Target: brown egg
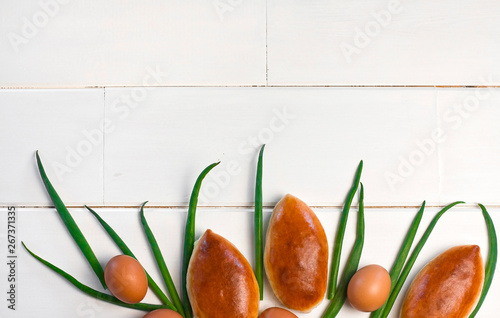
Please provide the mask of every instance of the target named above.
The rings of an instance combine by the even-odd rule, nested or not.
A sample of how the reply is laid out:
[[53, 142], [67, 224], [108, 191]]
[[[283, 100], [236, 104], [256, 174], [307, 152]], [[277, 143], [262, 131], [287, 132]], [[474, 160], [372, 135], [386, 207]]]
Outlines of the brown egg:
[[109, 290], [115, 297], [124, 302], [132, 304], [140, 302], [146, 295], [148, 287], [148, 282], [146, 274], [140, 263], [135, 259], [126, 255], [118, 255], [109, 260], [105, 268], [104, 275], [106, 284]]
[[158, 309], [153, 311], [152, 311], [145, 315], [143, 318], [182, 318], [182, 314], [181, 316], [178, 312], [168, 309]]
[[230, 318], [257, 318], [259, 310], [259, 288], [251, 266], [246, 259], [233, 244], [221, 236], [207, 230], [203, 236], [195, 244], [188, 268], [187, 277], [187, 291], [193, 309], [194, 317], [201, 318], [225, 317]]
[[264, 263], [267, 276], [273, 290], [278, 299], [288, 308], [300, 311], [307, 312], [319, 304], [324, 298], [327, 284], [328, 264], [328, 244], [325, 232], [319, 220], [313, 211], [302, 201], [292, 195], [288, 194], [278, 202], [273, 211], [267, 232], [264, 256]]
[[296, 315], [289, 311], [285, 309], [277, 307], [272, 307], [263, 311], [259, 316], [259, 318], [298, 318]]
[[480, 296], [484, 280], [484, 267], [479, 246], [475, 245], [453, 247], [444, 252], [428, 263], [417, 275], [410, 286], [403, 302], [400, 317], [405, 318], [444, 317], [463, 318], [468, 317], [474, 308]]
[[347, 295], [349, 301], [354, 308], [360, 311], [367, 312], [375, 311], [383, 305], [389, 296], [391, 285], [391, 279], [389, 274], [386, 269], [378, 265], [369, 265], [362, 268], [355, 273], [351, 279], [348, 286]]

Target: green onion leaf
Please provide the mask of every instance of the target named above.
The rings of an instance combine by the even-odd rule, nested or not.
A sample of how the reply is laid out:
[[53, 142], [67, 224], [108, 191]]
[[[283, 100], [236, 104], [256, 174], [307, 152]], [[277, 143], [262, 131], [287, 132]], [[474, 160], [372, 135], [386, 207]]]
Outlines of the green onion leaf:
[[77, 288], [86, 294], [97, 299], [116, 305], [124, 307], [129, 308], [145, 311], [151, 311], [156, 309], [167, 308], [166, 306], [149, 304], [141, 303], [134, 304], [130, 304], [123, 302], [116, 298], [108, 294], [103, 293], [93, 289], [83, 284], [70, 275], [64, 271], [45, 260], [35, 254], [27, 248], [23, 241], [22, 243], [24, 247], [33, 257], [46, 266], [67, 280]]
[[[132, 257], [137, 260], [135, 256], [125, 243], [119, 236], [111, 227], [108, 223], [103, 220], [96, 212], [87, 206], [85, 206], [95, 217], [99, 222], [111, 238], [124, 254]], [[172, 304], [165, 294], [159, 287], [156, 283], [150, 276], [147, 271], [145, 271], [148, 279], [148, 284], [152, 291], [158, 296], [160, 300], [172, 310], [176, 310], [175, 306]]]
[[255, 200], [254, 230], [255, 254], [255, 275], [259, 286], [260, 300], [263, 300], [263, 279], [264, 275], [263, 266], [263, 242], [262, 238], [263, 234], [263, 204], [262, 185], [263, 163], [263, 154], [265, 146], [264, 144], [260, 150], [258, 161], [256, 177]]
[[103, 286], [106, 290], [106, 286], [104, 278], [104, 271], [88, 242], [58, 194], [47, 176], [37, 150], [36, 152], [36, 156], [39, 172], [48, 193], [55, 207], [67, 229], [82, 252]]
[[187, 272], [191, 256], [194, 248], [195, 236], [195, 220], [198, 197], [201, 187], [202, 182], [206, 175], [216, 166], [221, 162], [217, 162], [210, 165], [205, 168], [198, 177], [193, 188], [190, 200], [186, 224], [184, 244], [182, 275], [182, 284], [184, 308], [184, 311], [187, 318], [192, 318], [192, 311], [187, 292]]
[[487, 226], [489, 242], [489, 247], [488, 258], [486, 263], [485, 274], [485, 278], [480, 298], [473, 312], [470, 314], [469, 318], [474, 318], [482, 305], [488, 292], [492, 282], [496, 266], [497, 260], [497, 237], [495, 228], [492, 220], [488, 212], [485, 207], [481, 204], [479, 204], [480, 207]]
[[387, 301], [384, 309], [380, 317], [385, 318], [388, 316], [393, 306], [395, 301], [405, 282], [420, 252], [433, 230], [438, 221], [444, 213], [453, 207], [458, 204], [465, 203], [461, 201], [457, 201], [448, 205], [438, 212], [429, 225], [417, 245], [414, 249], [407, 262], [400, 276]]
[[158, 266], [162, 275], [167, 288], [167, 290], [178, 312], [184, 317], [184, 313], [183, 306], [178, 293], [174, 284], [163, 256], [161, 252], [157, 242], [151, 229], [148, 224], [144, 214], [144, 207], [147, 202], [144, 202], [141, 208], [141, 222], [155, 258]]
[[337, 282], [340, 264], [341, 253], [349, 211], [351, 206], [352, 201], [357, 190], [360, 180], [362, 170], [363, 166], [363, 161], [361, 160], [358, 166], [354, 181], [352, 187], [349, 192], [347, 196], [345, 204], [342, 212], [335, 240], [330, 271], [330, 275], [327, 295], [328, 299], [332, 299], [336, 291], [337, 287]]
[[[424, 212], [426, 202], [423, 201], [422, 205], [415, 217], [406, 236], [400, 249], [394, 264], [390, 271], [391, 282], [391, 286], [390, 293], [392, 292], [396, 284], [404, 264], [406, 260], [412, 245]], [[379, 318], [381, 314], [385, 307], [385, 302], [382, 307], [375, 311], [369, 316], [372, 318]]]
[[363, 185], [361, 182], [359, 201], [359, 208], [357, 224], [356, 239], [346, 264], [343, 275], [334, 296], [322, 317], [323, 318], [331, 318], [336, 317], [338, 313], [341, 309], [347, 297], [347, 291], [348, 285], [352, 277], [356, 272], [359, 264], [363, 248], [364, 242], [365, 223], [364, 220], [364, 190]]

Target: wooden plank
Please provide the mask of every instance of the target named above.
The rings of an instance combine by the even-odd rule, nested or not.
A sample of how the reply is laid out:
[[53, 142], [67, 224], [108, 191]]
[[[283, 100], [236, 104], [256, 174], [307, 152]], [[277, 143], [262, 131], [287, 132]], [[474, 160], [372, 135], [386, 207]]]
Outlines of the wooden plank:
[[217, 0], [195, 3], [188, 1], [149, 1], [143, 4], [132, 1], [82, 1], [45, 0], [0, 4], [0, 15], [2, 22], [0, 49], [2, 56], [0, 63], [0, 87], [73, 87], [120, 86], [209, 85], [265, 85], [266, 60], [265, 47], [265, 1], [239, 1]]
[[0, 90], [0, 117], [2, 121], [0, 128], [0, 162], [2, 183], [0, 181], [0, 205], [48, 205], [50, 201], [38, 173], [35, 158], [35, 151], [39, 150], [49, 177], [65, 202], [71, 204], [86, 202], [88, 204], [103, 204], [103, 180], [102, 173], [103, 151], [104, 89], [87, 89], [85, 90]]
[[[101, 302], [86, 296], [32, 258], [19, 246], [17, 250], [17, 272], [18, 282], [16, 286], [17, 308], [14, 313], [5, 306], [0, 307], [1, 317], [30, 317], [35, 315], [40, 318], [62, 316], [90, 317], [90, 315], [136, 317], [142, 313]], [[101, 290], [101, 286], [67, 233], [64, 227], [52, 209], [18, 209], [18, 241], [22, 240], [32, 250], [95, 289]], [[480, 245], [483, 257], [487, 256], [487, 238], [483, 220], [478, 208], [456, 208], [444, 215], [435, 228], [409, 276], [408, 283], [427, 262], [449, 247], [466, 244]], [[366, 241], [360, 265], [379, 264], [389, 269], [417, 209], [366, 209]], [[201, 208], [197, 216], [197, 236], [201, 235], [208, 227], [232, 241], [248, 259], [253, 263], [252, 242], [252, 209]], [[146, 209], [147, 217], [163, 252], [175, 283], [179, 286], [183, 230], [186, 214], [185, 209]], [[140, 226], [138, 210], [108, 209], [98, 209], [100, 214], [124, 239], [150, 274], [162, 286], [161, 279]], [[72, 214], [88, 238], [102, 264], [119, 252], [90, 214], [82, 209], [71, 209]], [[331, 248], [341, 209], [314, 209], [323, 225]], [[500, 308], [500, 304], [496, 301], [500, 294], [499, 284], [494, 282], [479, 315], [493, 318]], [[349, 218], [341, 264], [342, 269], [354, 238], [356, 217]], [[280, 306], [266, 282], [264, 300], [261, 304], [261, 310], [271, 306]], [[421, 236], [437, 209], [426, 209], [417, 238]], [[298, 317], [319, 317], [329, 303], [325, 300], [309, 314], [297, 313]], [[346, 304], [340, 313], [341, 317], [359, 317], [364, 316]], [[495, 223], [500, 222], [500, 209], [489, 209]], [[157, 299], [150, 291], [144, 301], [157, 304]], [[397, 317], [401, 296], [390, 317]], [[7, 266], [1, 266], [0, 271], [1, 277], [7, 277]], [[264, 214], [267, 221], [270, 216], [270, 210], [266, 209]], [[0, 226], [5, 227], [6, 218], [0, 218]], [[0, 255], [5, 256], [6, 250], [2, 248]], [[0, 209], [0, 214], [5, 215], [6, 209]]]
[[497, 133], [499, 90], [478, 90], [480, 94], [492, 92], [490, 97], [480, 100], [477, 109], [467, 110], [464, 103], [473, 101], [476, 91], [471, 89], [279, 88], [161, 88], [147, 91], [143, 99], [136, 88], [106, 89], [106, 106], [104, 110], [104, 93], [102, 89], [78, 90], [2, 90], [0, 94], [4, 105], [0, 110], [1, 118], [8, 118], [0, 128], [4, 153], [0, 159], [5, 182], [0, 185], [0, 205], [46, 206], [51, 204], [39, 179], [34, 162], [34, 150], [39, 149], [55, 186], [69, 205], [83, 205], [136, 206], [147, 199], [156, 206], [186, 206], [197, 174], [211, 162], [223, 161], [207, 178], [202, 191], [201, 204], [212, 206], [252, 206], [256, 155], [260, 144], [266, 143], [264, 183], [265, 187], [265, 204], [270, 207], [285, 193], [290, 192], [302, 197], [312, 206], [341, 206], [359, 160], [364, 159], [365, 167], [362, 180], [367, 188], [366, 205], [381, 206], [417, 206], [425, 199], [431, 205], [442, 205], [454, 200], [500, 205], [496, 181], [500, 176], [496, 163], [499, 152], [496, 141]]
[[196, 177], [207, 164], [221, 160], [221, 164], [208, 175], [202, 190], [201, 204], [213, 206], [252, 206], [257, 151], [261, 144], [266, 143], [264, 174], [264, 202], [272, 206], [282, 195], [289, 192], [301, 197], [312, 206], [342, 205], [360, 159], [366, 161], [362, 180], [367, 188], [366, 205], [419, 205], [425, 198], [429, 204], [438, 203], [438, 191], [439, 177], [437, 152], [426, 158], [424, 163], [418, 163], [418, 169], [406, 166], [413, 160], [413, 150], [419, 146], [415, 142], [437, 128], [435, 93], [433, 89], [247, 88], [159, 88], [147, 91], [143, 100], [137, 100], [129, 106], [124, 101], [132, 99], [135, 88], [106, 89], [106, 116], [113, 128], [106, 136], [104, 169], [105, 204], [110, 205], [137, 205], [146, 200], [155, 205], [186, 205]]
[[500, 132], [498, 125], [500, 117], [500, 89], [450, 89], [439, 91], [437, 96], [439, 108], [440, 128], [444, 133], [440, 144], [441, 154], [441, 177], [442, 183], [441, 202], [458, 199], [470, 202], [481, 202], [485, 204], [498, 204], [500, 191], [500, 171], [499, 166], [500, 150], [498, 143]]
[[[457, 2], [451, 1], [412, 1], [390, 0], [364, 1], [328, 1], [320, 0], [308, 1], [306, 5], [301, 1], [270, 0], [268, 4], [268, 76], [270, 85], [477, 85], [500, 85], [500, 65], [497, 60], [500, 53], [500, 35], [497, 31], [500, 26], [500, 3], [486, 0]], [[492, 82], [484, 82], [489, 76], [493, 78]]]

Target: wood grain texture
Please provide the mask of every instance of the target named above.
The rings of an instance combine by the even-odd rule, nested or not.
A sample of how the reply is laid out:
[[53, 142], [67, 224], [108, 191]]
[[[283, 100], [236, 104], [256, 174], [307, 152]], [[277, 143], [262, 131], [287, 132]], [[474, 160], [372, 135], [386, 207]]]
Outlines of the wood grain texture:
[[136, 205], [147, 199], [151, 204], [170, 205], [185, 205], [198, 172], [209, 163], [221, 160], [221, 164], [208, 175], [201, 189], [200, 204], [216, 206], [233, 205], [252, 205], [256, 158], [260, 144], [267, 143], [264, 167], [264, 205], [272, 206], [286, 193], [294, 193], [312, 206], [331, 205], [342, 205], [348, 188], [352, 183], [356, 167], [362, 158], [366, 164], [363, 179], [367, 188], [366, 205], [392, 205], [419, 204], [426, 198], [429, 204], [438, 202], [439, 173], [437, 151], [425, 156], [416, 165], [401, 168], [418, 149], [416, 142], [432, 133], [437, 127], [434, 89], [394, 89], [280, 88], [160, 88], [149, 91], [144, 101], [136, 103], [135, 107], [128, 107], [122, 100], [133, 93], [133, 88], [106, 89], [106, 115], [115, 129], [106, 135], [105, 172], [105, 203]]
[[[306, 4], [300, 1], [237, 1], [213, 0], [199, 4], [183, 1], [151, 1], [140, 5], [130, 1], [72, 1], [46, 0], [44, 5], [34, 1], [13, 4], [0, 4], [0, 13], [3, 23], [0, 45], [3, 56], [1, 62], [0, 87], [82, 87], [105, 86], [160, 86], [321, 85], [499, 85], [500, 65], [497, 58], [500, 54], [499, 16], [500, 5], [494, 1], [485, 0], [456, 3], [450, 0], [437, 2], [429, 0], [417, 2], [397, 0], [385, 0], [354, 2], [345, 0], [332, 2], [321, 0], [310, 1]], [[493, 82], [485, 83], [481, 78], [493, 75]]]
[[500, 173], [499, 164], [500, 152], [495, 145], [500, 138], [500, 131], [498, 127], [498, 119], [500, 115], [500, 99], [498, 94], [499, 89], [492, 90], [488, 89], [450, 89], [439, 91], [437, 97], [439, 120], [439, 127], [444, 132], [440, 149], [442, 190], [441, 188], [441, 202], [448, 202], [458, 199], [473, 202], [481, 202], [485, 204], [496, 204], [492, 200], [496, 201], [493, 193], [500, 193], [500, 183], [495, 180], [500, 180]]
[[[87, 316], [91, 313], [110, 316], [119, 315], [126, 318], [132, 318], [143, 313], [101, 302], [85, 296], [65, 281], [51, 272], [19, 248], [18, 252], [19, 276], [18, 292], [19, 308], [13, 313], [4, 306], [0, 306], [0, 316], [12, 318], [37, 316], [43, 318], [65, 315]], [[68, 239], [69, 235], [53, 209], [18, 209], [18, 240], [24, 241], [30, 249], [73, 275], [81, 281], [97, 289], [101, 288], [97, 279], [81, 256], [78, 248]], [[366, 239], [360, 267], [375, 263], [389, 269], [417, 209], [369, 209], [365, 210], [366, 222]], [[408, 285], [413, 277], [424, 265], [443, 251], [455, 245], [478, 244], [485, 258], [488, 244], [484, 221], [478, 208], [459, 208], [444, 215], [441, 222], [437, 225], [426, 246], [422, 251], [410, 275]], [[232, 242], [249, 261], [253, 262], [252, 218], [253, 210], [243, 208], [201, 208], [197, 216], [197, 237], [201, 237], [206, 229], [212, 229]], [[146, 208], [146, 215], [164, 256], [176, 286], [180, 284], [183, 229], [186, 216], [186, 209], [162, 209]], [[141, 263], [157, 282], [162, 281], [139, 221], [139, 208], [135, 209], [97, 209], [98, 213], [116, 230], [136, 255]], [[73, 215], [87, 237], [99, 260], [104, 263], [120, 252], [92, 216], [84, 209], [70, 209]], [[331, 248], [341, 209], [318, 208], [313, 209], [323, 226]], [[495, 300], [499, 297], [500, 286], [495, 279], [480, 313], [483, 317], [493, 317], [500, 309], [500, 304]], [[264, 300], [260, 305], [261, 309], [280, 305], [266, 281]], [[351, 246], [355, 237], [356, 218], [350, 218], [345, 236], [345, 246]], [[296, 313], [299, 318], [318, 318], [329, 303], [324, 301], [309, 314]], [[363, 317], [363, 314], [346, 304], [338, 317], [355, 318]], [[423, 216], [421, 233], [438, 210], [430, 207]], [[490, 208], [490, 213], [496, 225], [500, 221], [500, 209]], [[144, 301], [151, 303], [157, 302], [155, 295], [149, 291]], [[271, 216], [271, 209], [264, 209], [265, 229]], [[400, 297], [390, 318], [399, 317]], [[345, 263], [348, 253], [342, 253], [341, 270]], [[0, 275], [7, 277], [6, 266], [1, 266]], [[0, 218], [0, 227], [6, 228], [6, 218]], [[1, 249], [0, 256], [5, 260], [7, 249]], [[47, 306], [54, 299], [65, 300]], [[7, 210], [0, 208], [0, 215], [5, 215]]]
[[330, 1], [318, 0], [306, 2], [296, 1], [270, 0], [268, 4], [268, 78], [271, 85], [485, 85], [481, 78], [493, 75], [493, 80], [489, 85], [499, 85], [500, 65], [498, 58], [500, 51], [499, 15], [500, 3], [488, 0], [455, 2], [450, 0], [437, 2], [432, 0], [420, 1], [383, 0], [371, 1]]
[[51, 202], [40, 178], [35, 159], [35, 150], [39, 151], [49, 178], [54, 184], [64, 202], [71, 205], [81, 201], [90, 204], [101, 204], [103, 200], [103, 179], [102, 175], [103, 159], [103, 151], [104, 89], [87, 89], [85, 90], [0, 90], [0, 117], [2, 121], [0, 128], [0, 174], [2, 181], [0, 185], [0, 205], [47, 205]]
[[237, 1], [213, 0], [200, 3], [189, 1], [150, 1], [140, 4], [133, 1], [110, 1], [106, 2], [75, 0], [69, 1], [57, 0], [37, 1], [33, 0], [15, 4], [2, 2], [0, 6], [0, 15], [2, 22], [0, 49], [2, 53], [0, 81], [0, 87], [63, 87], [197, 85], [265, 85], [266, 60], [265, 45], [265, 1]]
[[[223, 161], [205, 180], [200, 197], [197, 237], [208, 227], [230, 239], [250, 261], [252, 257], [251, 221], [256, 159], [259, 145], [267, 143], [264, 168], [264, 204], [271, 208], [285, 193], [292, 192], [311, 204], [323, 224], [328, 240], [332, 240], [340, 210], [359, 159], [366, 161], [362, 179], [366, 187], [366, 242], [360, 266], [376, 263], [389, 268], [418, 204], [425, 199], [430, 207], [465, 199], [469, 206], [444, 216], [416, 263], [417, 270], [443, 250], [457, 244], [479, 244], [485, 253], [487, 241], [483, 220], [474, 202], [486, 203], [497, 225], [500, 220], [499, 122], [500, 118], [500, 3], [495, 1], [414, 1], [392, 0], [354, 1], [212, 0], [204, 2], [154, 0], [142, 3], [132, 1], [34, 0], [18, 2], [0, 1], [0, 216], [10, 204], [18, 207], [18, 240], [88, 285], [98, 287], [99, 282], [89, 271], [71, 240], [59, 239], [67, 234], [51, 206], [35, 167], [34, 151], [38, 149], [55, 187], [68, 205], [115, 206], [98, 211], [115, 227], [157, 281], [161, 281], [138, 221], [138, 205], [146, 200], [162, 209], [147, 209], [147, 216], [161, 246], [176, 285], [180, 284], [180, 258], [187, 201], [197, 174], [210, 162]], [[0, 317], [91, 317], [104, 316], [137, 317], [137, 313], [85, 297], [18, 248], [18, 309], [14, 312], [0, 305]], [[77, 208], [70, 209], [103, 263], [119, 252], [87, 211]], [[495, 279], [480, 316], [497, 317], [500, 286]], [[267, 282], [262, 308], [279, 305]], [[361, 316], [352, 307], [345, 306], [339, 316], [348, 318]], [[328, 304], [324, 302], [312, 312], [298, 317], [319, 317]], [[429, 208], [422, 222], [429, 222], [436, 208]], [[353, 243], [354, 231], [346, 233], [346, 247]], [[7, 277], [8, 266], [0, 266], [0, 277]], [[145, 300], [154, 304], [158, 299], [149, 293]], [[0, 218], [0, 228], [7, 229], [6, 218]], [[7, 240], [5, 231], [0, 231], [0, 243]], [[497, 88], [478, 90], [470, 86], [485, 86]], [[352, 217], [347, 229], [356, 227]], [[271, 210], [264, 210], [268, 222]], [[5, 279], [1, 289], [9, 290]], [[0, 254], [6, 260], [6, 248]]]
[[[267, 143], [264, 171], [264, 205], [273, 206], [287, 191], [299, 195], [312, 206], [342, 206], [359, 160], [363, 159], [366, 165], [362, 179], [367, 188], [366, 206], [417, 206], [425, 199], [429, 205], [440, 205], [456, 200], [466, 200], [470, 204], [479, 201], [489, 205], [499, 205], [500, 185], [496, 181], [500, 176], [497, 164], [500, 148], [497, 143], [500, 95], [500, 89], [478, 90], [483, 98], [472, 108], [477, 91], [473, 89], [387, 88], [215, 88], [117, 88], [84, 90], [0, 90], [2, 118], [10, 118], [0, 126], [2, 147], [8, 150], [0, 157], [2, 176], [10, 182], [0, 184], [0, 205], [48, 206], [50, 202], [38, 177], [32, 153], [39, 148], [48, 173], [65, 202], [70, 205], [136, 206], [147, 200], [157, 206], [185, 206], [197, 174], [209, 163], [221, 160], [221, 164], [208, 175], [201, 189], [200, 205], [208, 206], [252, 206], [257, 151], [262, 143]], [[145, 96], [138, 95], [139, 89], [144, 89]]]

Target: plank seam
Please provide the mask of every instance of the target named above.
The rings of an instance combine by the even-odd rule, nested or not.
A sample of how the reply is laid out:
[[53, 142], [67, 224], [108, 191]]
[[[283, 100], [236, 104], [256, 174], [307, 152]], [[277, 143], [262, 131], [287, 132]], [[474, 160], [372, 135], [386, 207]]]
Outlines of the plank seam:
[[[369, 205], [364, 207], [367, 209], [416, 209], [420, 208], [420, 205], [377, 205]], [[93, 209], [139, 209], [141, 206], [117, 205], [86, 205]], [[198, 208], [207, 208], [214, 209], [212, 208], [231, 209], [229, 208], [238, 209], [253, 209], [254, 205], [231, 205], [211, 206], [199, 205]], [[1, 205], [0, 209], [4, 209], [13, 206], [17, 208], [48, 209], [55, 208], [54, 206], [46, 205]], [[147, 205], [144, 209], [187, 209], [188, 205]], [[344, 205], [310, 205], [311, 208], [316, 209], [326, 209], [335, 208], [342, 209]], [[478, 206], [475, 204], [461, 204], [455, 208], [474, 208]], [[67, 208], [72, 209], [84, 208], [84, 205], [67, 205]], [[500, 204], [495, 204], [491, 205], [485, 204], [486, 208], [500, 208]], [[445, 205], [426, 205], [426, 208], [441, 208]], [[275, 205], [264, 205], [263, 208], [269, 209], [273, 209]], [[357, 205], [352, 205], [352, 208], [357, 208]]]
[[[267, 82], [268, 73], [267, 68], [267, 62], [266, 64], [266, 84], [262, 85], [251, 84], [247, 85], [161, 85], [153, 86], [131, 85], [116, 85], [94, 86], [26, 86], [20, 87], [0, 86], [0, 90], [19, 90], [28, 89], [32, 90], [55, 89], [94, 89], [117, 88], [260, 88], [268, 87], [283, 88], [439, 88], [448, 89], [459, 88], [466, 89], [489, 88], [500, 88], [500, 85], [476, 85], [478, 86], [470, 85], [354, 85], [350, 84], [324, 85], [296, 85], [292, 84], [284, 85], [269, 85]], [[267, 45], [266, 47], [266, 60], [267, 58]]]

